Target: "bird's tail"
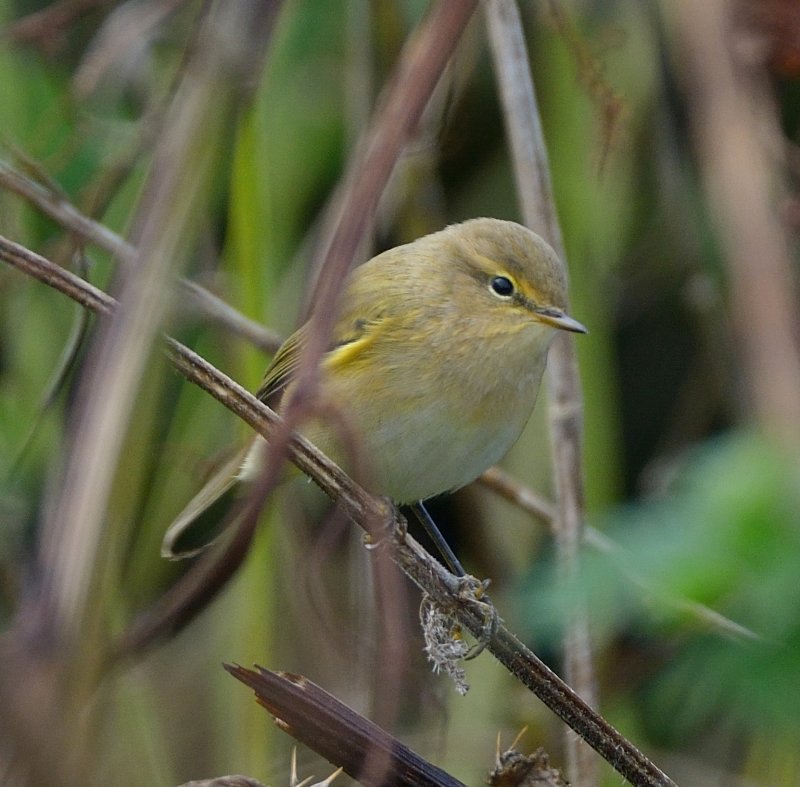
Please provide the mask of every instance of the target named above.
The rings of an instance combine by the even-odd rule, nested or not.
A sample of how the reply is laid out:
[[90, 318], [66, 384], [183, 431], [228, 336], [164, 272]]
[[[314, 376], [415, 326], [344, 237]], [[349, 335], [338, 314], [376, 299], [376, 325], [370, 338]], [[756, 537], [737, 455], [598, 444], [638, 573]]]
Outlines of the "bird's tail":
[[217, 539], [225, 528], [228, 519], [226, 515], [230, 510], [243, 482], [239, 478], [240, 469], [252, 446], [249, 442], [247, 446], [237, 451], [220, 466], [168, 527], [162, 542], [161, 553], [163, 557], [173, 560], [189, 558], [202, 551]]

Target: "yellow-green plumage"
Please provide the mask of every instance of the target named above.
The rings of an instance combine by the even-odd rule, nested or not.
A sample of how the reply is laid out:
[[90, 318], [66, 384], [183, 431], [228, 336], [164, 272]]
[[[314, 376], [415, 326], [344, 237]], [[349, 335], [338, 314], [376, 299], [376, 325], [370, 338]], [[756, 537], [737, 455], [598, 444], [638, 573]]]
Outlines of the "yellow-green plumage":
[[[322, 358], [319, 398], [324, 407], [336, 407], [357, 439], [358, 461], [354, 462], [333, 419], [318, 418], [304, 424], [300, 431], [348, 472], [358, 467], [366, 473], [357, 479], [370, 489], [402, 503], [414, 502], [467, 484], [504, 455], [521, 433], [535, 404], [550, 342], [557, 328], [584, 332], [583, 326], [566, 316], [566, 281], [563, 267], [550, 246], [529, 230], [512, 222], [483, 218], [459, 224], [380, 254], [355, 270], [345, 286], [328, 353]], [[302, 327], [284, 343], [267, 371], [258, 395], [263, 401], [292, 398], [292, 378], [305, 344], [306, 327]], [[245, 482], [257, 469], [265, 446], [259, 437], [238, 476]]]

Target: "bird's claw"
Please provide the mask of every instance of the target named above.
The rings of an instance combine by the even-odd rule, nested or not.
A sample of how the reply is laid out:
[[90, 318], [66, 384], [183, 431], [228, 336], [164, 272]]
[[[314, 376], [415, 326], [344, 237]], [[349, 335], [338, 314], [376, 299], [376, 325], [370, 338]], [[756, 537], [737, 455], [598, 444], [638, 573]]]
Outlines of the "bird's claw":
[[471, 660], [481, 654], [494, 637], [502, 621], [496, 608], [489, 598], [487, 590], [490, 583], [489, 579], [480, 580], [471, 576], [464, 576], [459, 579], [458, 593], [460, 597], [473, 603], [479, 605], [484, 616], [484, 624], [477, 642], [464, 657], [464, 660]]

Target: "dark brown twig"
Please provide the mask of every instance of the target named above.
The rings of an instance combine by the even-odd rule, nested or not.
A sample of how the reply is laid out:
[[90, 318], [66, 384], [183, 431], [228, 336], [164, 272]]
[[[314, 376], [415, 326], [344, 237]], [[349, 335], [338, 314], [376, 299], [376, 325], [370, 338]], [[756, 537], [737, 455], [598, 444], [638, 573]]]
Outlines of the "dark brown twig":
[[[340, 766], [360, 784], [387, 787], [464, 787], [462, 783], [422, 758], [391, 735], [306, 678], [286, 672], [274, 672], [261, 667], [251, 670], [235, 665], [226, 665], [227, 671], [254, 691], [258, 702], [272, 714], [279, 727], [335, 765]], [[378, 759], [385, 766], [377, 771], [368, 767], [377, 750], [381, 755]]]
[[[344, 277], [353, 264], [355, 253], [376, 211], [381, 194], [403, 149], [411, 138], [437, 84], [477, 5], [477, 0], [439, 0], [406, 44], [391, 79], [381, 98], [376, 117], [362, 145], [362, 152], [350, 165], [341, 190], [341, 204], [346, 207], [336, 224], [330, 243], [326, 250], [320, 276], [311, 301], [311, 327], [301, 363], [297, 371], [297, 391], [306, 398], [313, 395], [318, 365], [327, 344], [336, 314], [335, 306]], [[291, 423], [293, 415], [289, 409], [286, 420]]]

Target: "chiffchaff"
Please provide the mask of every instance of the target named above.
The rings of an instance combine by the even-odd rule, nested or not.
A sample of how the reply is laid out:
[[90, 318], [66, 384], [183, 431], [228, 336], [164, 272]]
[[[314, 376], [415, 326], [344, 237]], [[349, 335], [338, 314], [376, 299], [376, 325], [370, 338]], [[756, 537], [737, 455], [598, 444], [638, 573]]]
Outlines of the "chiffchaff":
[[[463, 222], [380, 254], [353, 271], [345, 286], [330, 345], [320, 365], [318, 401], [337, 408], [355, 439], [343, 440], [341, 420], [316, 417], [304, 422], [299, 431], [346, 470], [362, 469], [359, 479], [367, 488], [401, 503], [413, 503], [467, 485], [504, 456], [522, 432], [536, 401], [548, 349], [556, 329], [585, 333], [587, 329], [566, 314], [566, 279], [563, 266], [550, 246], [531, 230], [510, 221], [482, 218]], [[237, 473], [242, 455], [208, 483], [169, 528], [163, 552], [175, 558], [178, 538], [207, 507], [258, 471], [267, 443], [257, 437]], [[302, 355], [307, 329], [304, 325], [281, 346], [267, 372], [257, 397], [273, 402], [279, 394], [286, 402], [292, 395], [292, 373]]]

